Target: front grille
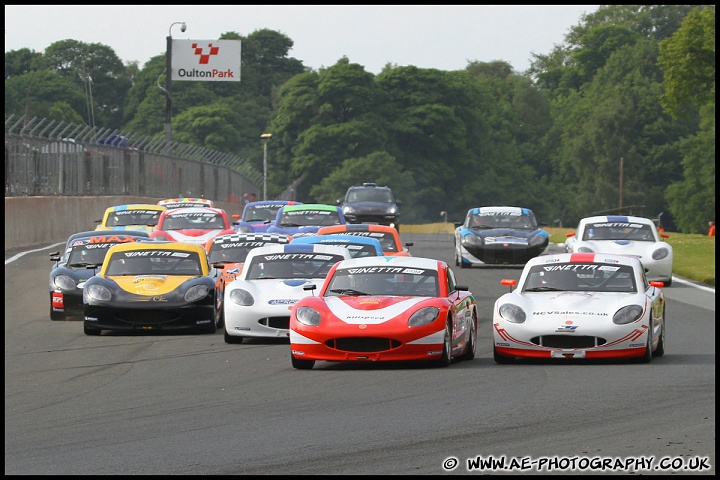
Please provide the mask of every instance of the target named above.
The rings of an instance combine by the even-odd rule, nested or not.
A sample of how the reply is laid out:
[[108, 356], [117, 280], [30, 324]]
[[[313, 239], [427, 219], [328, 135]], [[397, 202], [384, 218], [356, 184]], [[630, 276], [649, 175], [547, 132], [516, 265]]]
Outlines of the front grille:
[[367, 337], [350, 337], [348, 338], [340, 338], [328, 340], [324, 344], [330, 348], [347, 352], [378, 352], [391, 350], [399, 347], [403, 344], [397, 340], [387, 338]]
[[175, 311], [169, 310], [130, 310], [118, 312], [115, 316], [116, 320], [132, 324], [157, 325], [178, 320], [180, 318]]
[[559, 335], [546, 335], [531, 338], [530, 341], [534, 344], [547, 347], [558, 348], [590, 348], [605, 344], [607, 340], [603, 338], [591, 336]]
[[279, 316], [277, 317], [271, 317], [263, 318], [258, 321], [260, 324], [271, 328], [280, 329], [289, 329], [289, 325], [290, 317], [288, 316]]

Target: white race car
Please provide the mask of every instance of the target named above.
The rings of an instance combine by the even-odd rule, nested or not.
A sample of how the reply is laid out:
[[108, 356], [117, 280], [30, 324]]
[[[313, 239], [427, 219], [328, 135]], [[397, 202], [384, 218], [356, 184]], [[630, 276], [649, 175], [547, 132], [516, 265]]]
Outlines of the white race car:
[[319, 290], [332, 266], [339, 261], [351, 258], [350, 251], [344, 247], [333, 245], [309, 244], [290, 244], [267, 245], [255, 248], [249, 252], [241, 273], [225, 287], [224, 298], [224, 317], [225, 331], [224, 336], [226, 344], [241, 343], [245, 337], [285, 338], [289, 336], [290, 311], [298, 300], [313, 293], [309, 290], [304, 290], [305, 286], [314, 284]]
[[637, 258], [623, 255], [583, 253], [575, 254], [560, 253], [536, 257], [526, 264], [519, 280], [503, 279], [501, 283], [511, 287], [511, 291], [498, 298], [493, 309], [493, 344], [494, 358], [497, 363], [510, 363], [520, 357], [540, 359], [597, 359], [628, 358], [646, 362], [664, 354], [665, 336], [665, 298], [661, 282], [648, 282], [643, 266]]
[[665, 287], [670, 286], [672, 282], [673, 247], [661, 239], [670, 237], [665, 233], [659, 233], [653, 221], [648, 218], [632, 216], [594, 216], [581, 219], [575, 232], [568, 233], [565, 245], [565, 253], [608, 253], [633, 256], [641, 261], [650, 280], [664, 282]]

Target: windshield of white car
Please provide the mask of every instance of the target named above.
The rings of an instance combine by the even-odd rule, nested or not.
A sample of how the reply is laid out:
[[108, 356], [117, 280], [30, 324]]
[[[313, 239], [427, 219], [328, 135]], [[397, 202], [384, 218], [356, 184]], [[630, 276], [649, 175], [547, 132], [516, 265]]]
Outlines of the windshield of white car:
[[344, 259], [341, 255], [302, 253], [304, 254], [273, 254], [257, 256], [250, 261], [250, 265], [243, 267], [248, 270], [244, 280], [274, 279], [325, 278], [331, 267], [336, 263]]
[[616, 292], [631, 293], [638, 292], [634, 276], [634, 270], [631, 266], [596, 263], [560, 263], [549, 265], [538, 265], [531, 268], [520, 291], [527, 292], [558, 291], [599, 292]]
[[603, 222], [605, 223], [586, 224], [583, 234], [582, 240], [586, 241], [609, 240], [626, 240], [655, 242], [655, 238], [652, 229], [650, 225], [644, 224], [621, 222]]

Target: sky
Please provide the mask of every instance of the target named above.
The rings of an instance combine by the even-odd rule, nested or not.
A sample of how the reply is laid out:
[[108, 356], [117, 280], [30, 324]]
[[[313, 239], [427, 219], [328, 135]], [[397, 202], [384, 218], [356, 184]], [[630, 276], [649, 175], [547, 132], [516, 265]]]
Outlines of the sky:
[[[274, 30], [288, 36], [295, 43], [288, 56], [300, 60], [305, 66], [316, 70], [336, 64], [343, 56], [374, 74], [379, 74], [386, 64], [445, 70], [462, 70], [472, 61], [488, 62], [503, 60], [520, 72], [529, 68], [533, 54], [549, 54], [555, 46], [562, 44], [571, 27], [580, 24], [582, 15], [595, 12], [599, 5], [509, 5], [442, 6], [374, 5], [297, 6], [283, 5], [205, 5], [201, 6], [133, 5], [84, 6], [76, 5], [5, 5], [5, 52], [26, 48], [42, 53], [52, 43], [68, 39], [89, 43], [99, 43], [112, 48], [123, 63], [137, 61], [141, 69], [150, 58], [165, 53], [167, 36], [185, 40], [215, 40], [228, 31], [245, 36], [262, 29]], [[186, 22], [186, 32], [181, 32], [179, 25], [170, 26], [176, 22]]]

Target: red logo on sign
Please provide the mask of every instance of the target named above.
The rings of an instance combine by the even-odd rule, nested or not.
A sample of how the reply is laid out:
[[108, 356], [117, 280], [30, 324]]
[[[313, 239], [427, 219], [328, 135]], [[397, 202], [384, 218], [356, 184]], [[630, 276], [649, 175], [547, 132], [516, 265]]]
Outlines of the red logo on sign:
[[203, 53], [204, 49], [202, 47], [198, 47], [198, 43], [193, 43], [191, 47], [195, 50], [194, 54], [200, 56], [199, 64], [208, 64], [209, 62], [210, 56], [218, 54], [219, 50], [219, 46], [213, 46], [213, 43], [208, 44], [209, 53]]

